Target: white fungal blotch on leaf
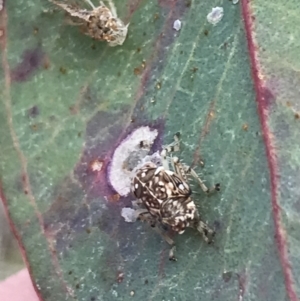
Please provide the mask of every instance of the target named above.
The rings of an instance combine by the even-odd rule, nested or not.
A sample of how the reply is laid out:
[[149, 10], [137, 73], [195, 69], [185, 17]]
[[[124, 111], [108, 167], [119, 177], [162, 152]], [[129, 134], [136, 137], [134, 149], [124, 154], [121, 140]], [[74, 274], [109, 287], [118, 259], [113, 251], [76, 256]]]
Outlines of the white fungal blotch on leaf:
[[133, 170], [147, 155], [152, 145], [158, 134], [158, 131], [147, 126], [143, 126], [135, 130], [124, 139], [121, 143], [116, 149], [113, 155], [111, 163], [109, 168], [109, 172], [108, 177], [110, 182], [113, 187], [121, 196], [125, 196], [129, 194], [131, 189], [131, 179], [133, 172]]
[[121, 215], [124, 218], [125, 222], [135, 222], [137, 219], [136, 210], [133, 210], [135, 209], [124, 207], [126, 208], [122, 208]]
[[220, 22], [223, 17], [224, 13], [224, 9], [221, 7], [214, 7], [211, 12], [207, 15], [207, 21], [212, 24], [215, 25], [219, 22]]
[[179, 31], [181, 28], [182, 24], [180, 20], [178, 19], [174, 21], [173, 25], [173, 29], [176, 29], [174, 30]]

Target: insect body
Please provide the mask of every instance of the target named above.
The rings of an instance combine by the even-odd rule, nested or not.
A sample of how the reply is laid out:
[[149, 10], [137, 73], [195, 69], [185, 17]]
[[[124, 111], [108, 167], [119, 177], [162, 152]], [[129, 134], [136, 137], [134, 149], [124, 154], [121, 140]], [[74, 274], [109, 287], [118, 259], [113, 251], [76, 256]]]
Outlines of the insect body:
[[150, 214], [162, 223], [170, 225], [173, 230], [180, 233], [183, 233], [185, 229], [193, 219], [196, 209], [195, 205], [190, 197], [191, 193], [191, 190], [188, 184], [180, 179], [180, 177], [170, 170], [165, 170], [163, 166], [157, 166], [153, 163], [147, 163], [138, 171], [134, 179], [133, 178], [134, 192], [135, 196], [142, 201]]
[[111, 0], [109, 0], [110, 10], [101, 0], [99, 6], [95, 7], [90, 0], [85, 0], [92, 8], [92, 10], [82, 9], [74, 5], [59, 2], [55, 0], [48, 0], [50, 1], [62, 9], [66, 11], [71, 19], [71, 23], [80, 27], [83, 33], [91, 37], [96, 40], [105, 41], [111, 46], [115, 46], [123, 44], [126, 38], [129, 24], [125, 25], [122, 20], [117, 17], [116, 10]]
[[[201, 232], [206, 242], [211, 243], [215, 232], [211, 229], [201, 220], [195, 204], [191, 196], [192, 192], [188, 182], [188, 176], [192, 176], [196, 178], [203, 190], [207, 193], [213, 190], [219, 190], [221, 185], [217, 184], [212, 189], [208, 189], [193, 169], [181, 163], [177, 157], [167, 158], [167, 151], [178, 150], [179, 137], [175, 136], [175, 143], [165, 148], [161, 153], [162, 165], [152, 162], [145, 162], [142, 166], [138, 167], [132, 180], [132, 189], [135, 196], [146, 209], [140, 213], [139, 218], [148, 221], [166, 240], [172, 247], [170, 254], [170, 259], [175, 260], [174, 254], [175, 246], [174, 241], [161, 231], [160, 226], [163, 225], [169, 226], [172, 230], [180, 234], [184, 232], [187, 227], [191, 227], [196, 229]], [[170, 171], [168, 159], [170, 159], [172, 163], [174, 171]]]

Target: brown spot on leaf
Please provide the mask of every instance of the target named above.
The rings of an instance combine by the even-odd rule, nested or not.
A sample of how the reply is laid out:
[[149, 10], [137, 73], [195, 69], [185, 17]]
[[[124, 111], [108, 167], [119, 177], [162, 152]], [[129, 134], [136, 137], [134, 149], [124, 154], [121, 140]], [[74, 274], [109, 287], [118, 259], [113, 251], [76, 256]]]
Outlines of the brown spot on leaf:
[[35, 131], [39, 129], [38, 128], [37, 124], [32, 124], [31, 127], [31, 129]]
[[123, 282], [124, 278], [124, 273], [119, 271], [117, 275], [117, 282], [119, 283]]
[[74, 105], [73, 105], [69, 107], [70, 112], [73, 116], [74, 115], [78, 114], [78, 108]]
[[185, 5], [188, 9], [191, 5], [192, 1], [190, 0], [186, 0], [185, 3]]
[[61, 66], [59, 69], [60, 73], [61, 73], [65, 75], [67, 73], [67, 69]]
[[143, 60], [141, 64], [141, 66], [134, 68], [134, 74], [137, 75], [137, 76], [142, 74], [143, 70], [144, 68], [145, 70], [146, 64], [145, 60]]
[[44, 69], [49, 69], [50, 65], [50, 61], [48, 56], [46, 55], [45, 54], [43, 61], [43, 65]]
[[140, 68], [139, 67], [135, 67], [137, 68], [134, 68], [134, 74], [137, 76], [142, 74], [140, 73], [142, 73]]
[[116, 202], [120, 200], [120, 195], [118, 193], [108, 196], [108, 198], [107, 199], [111, 202]]
[[243, 124], [242, 128], [244, 131], [248, 131], [248, 124], [244, 123], [246, 124]]

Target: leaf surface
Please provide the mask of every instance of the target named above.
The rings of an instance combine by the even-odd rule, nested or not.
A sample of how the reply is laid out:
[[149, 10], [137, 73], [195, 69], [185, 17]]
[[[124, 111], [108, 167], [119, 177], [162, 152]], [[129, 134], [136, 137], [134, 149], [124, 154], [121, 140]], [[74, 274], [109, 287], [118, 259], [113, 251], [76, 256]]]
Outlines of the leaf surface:
[[[0, 146], [1, 197], [5, 204], [13, 227], [22, 247], [33, 281], [41, 300], [194, 300], [298, 300], [299, 290], [299, 187], [299, 97], [297, 49], [300, 39], [295, 27], [299, 9], [294, 0], [283, 7], [278, 0], [270, 3], [261, 0], [241, 1], [240, 6], [228, 1], [130, 1], [115, 1], [120, 18], [130, 23], [128, 36], [123, 46], [113, 48], [82, 35], [77, 28], [65, 25], [62, 12], [42, 11], [50, 7], [44, 2], [8, 1], [0, 14], [3, 33], [1, 37], [2, 62], [1, 77]], [[196, 185], [193, 190], [195, 201], [204, 220], [217, 230], [214, 245], [206, 245], [197, 232], [190, 230], [176, 237], [178, 262], [168, 262], [168, 246], [150, 227], [139, 222], [127, 224], [121, 215], [121, 208], [131, 205], [132, 196], [118, 197], [109, 180], [110, 166], [115, 150], [130, 133], [141, 126], [147, 126], [159, 132], [153, 151], [172, 141], [173, 133], [181, 132], [183, 143], [179, 156], [185, 163], [194, 165], [208, 185], [221, 182], [222, 191], [206, 197]], [[206, 16], [216, 5], [224, 8], [224, 18], [215, 26], [208, 23]], [[173, 29], [173, 22], [180, 19], [183, 27], [178, 32]], [[200, 159], [205, 160], [205, 167], [200, 167]]]

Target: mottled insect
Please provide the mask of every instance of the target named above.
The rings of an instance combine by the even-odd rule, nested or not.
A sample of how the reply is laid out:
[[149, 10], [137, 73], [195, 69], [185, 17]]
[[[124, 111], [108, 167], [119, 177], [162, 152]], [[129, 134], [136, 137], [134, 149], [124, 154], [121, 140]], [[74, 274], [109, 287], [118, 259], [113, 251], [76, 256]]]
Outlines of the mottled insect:
[[[182, 234], [188, 226], [196, 229], [200, 232], [207, 243], [211, 243], [215, 233], [208, 225], [201, 220], [195, 204], [191, 196], [192, 192], [188, 180], [188, 176], [193, 176], [198, 182], [200, 186], [205, 193], [220, 189], [220, 184], [217, 184], [209, 190], [193, 169], [180, 162], [177, 157], [168, 157], [168, 152], [179, 150], [179, 134], [175, 134], [175, 142], [164, 148], [160, 155], [154, 159], [149, 156], [141, 165], [136, 168], [134, 176], [132, 180], [132, 190], [139, 203], [146, 209], [138, 209], [137, 212], [139, 218], [150, 223], [164, 238], [172, 247], [169, 256], [170, 260], [176, 260], [174, 255], [175, 247], [174, 241], [166, 235], [161, 226], [166, 225], [176, 232]], [[170, 160], [174, 171], [170, 170], [169, 165]]]
[[123, 44], [126, 38], [129, 24], [125, 25], [117, 16], [116, 10], [114, 5], [111, 0], [108, 0], [110, 6], [110, 10], [101, 0], [99, 6], [96, 8], [90, 0], [84, 0], [91, 6], [92, 10], [83, 9], [78, 7], [79, 6], [59, 2], [55, 0], [48, 0], [53, 3], [62, 9], [67, 12], [70, 18], [70, 24], [74, 25], [79, 26], [82, 32], [96, 40], [105, 41], [111, 46], [115, 46]]

